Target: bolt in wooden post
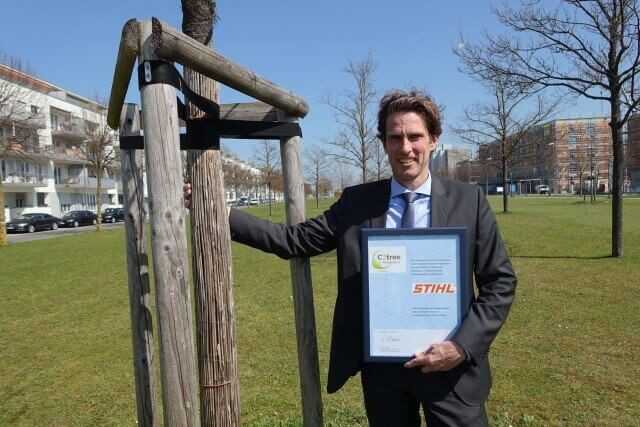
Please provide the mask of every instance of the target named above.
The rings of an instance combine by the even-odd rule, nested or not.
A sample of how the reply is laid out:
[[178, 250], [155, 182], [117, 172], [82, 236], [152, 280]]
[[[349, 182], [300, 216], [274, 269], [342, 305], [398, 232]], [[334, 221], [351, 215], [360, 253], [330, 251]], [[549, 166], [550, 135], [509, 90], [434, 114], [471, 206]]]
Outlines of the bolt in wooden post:
[[[121, 150], [122, 185], [124, 200], [127, 264], [132, 331], [133, 355], [137, 411], [137, 425], [143, 427], [160, 426], [160, 412], [156, 406], [157, 380], [154, 373], [155, 361], [151, 307], [151, 299], [149, 282], [148, 257], [146, 248], [142, 154], [133, 150]], [[120, 136], [131, 136], [140, 135], [139, 110], [136, 104], [126, 104], [122, 114]]]
[[[290, 260], [291, 277], [293, 290], [297, 343], [299, 369], [303, 415], [303, 422], [305, 427], [321, 427], [323, 423], [322, 402], [320, 387], [316, 329], [310, 263], [309, 258], [295, 258]], [[304, 184], [299, 149], [301, 138], [296, 137], [281, 140], [280, 146], [284, 180], [287, 224], [292, 225], [305, 221]]]
[[[153, 262], [159, 327], [162, 391], [164, 410], [164, 426], [200, 426], [194, 334], [193, 310], [189, 280], [189, 271], [180, 151], [179, 146], [179, 125], [177, 112], [176, 89], [166, 84], [151, 84], [141, 88], [146, 163], [151, 217]], [[157, 59], [150, 45], [151, 22], [142, 22], [141, 27], [139, 63]]]

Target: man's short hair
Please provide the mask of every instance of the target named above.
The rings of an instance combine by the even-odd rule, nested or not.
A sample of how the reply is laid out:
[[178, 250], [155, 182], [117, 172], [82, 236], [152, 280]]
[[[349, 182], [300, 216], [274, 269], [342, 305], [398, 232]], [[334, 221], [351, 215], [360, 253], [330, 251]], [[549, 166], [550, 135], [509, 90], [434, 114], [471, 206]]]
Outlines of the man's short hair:
[[432, 138], [439, 138], [442, 133], [442, 127], [440, 110], [434, 100], [423, 91], [417, 89], [413, 89], [409, 91], [397, 90], [393, 90], [385, 94], [381, 100], [378, 113], [378, 126], [377, 124], [378, 138], [384, 142], [386, 135], [386, 123], [387, 119], [391, 114], [399, 112], [413, 112], [422, 117], [426, 125], [427, 130]]

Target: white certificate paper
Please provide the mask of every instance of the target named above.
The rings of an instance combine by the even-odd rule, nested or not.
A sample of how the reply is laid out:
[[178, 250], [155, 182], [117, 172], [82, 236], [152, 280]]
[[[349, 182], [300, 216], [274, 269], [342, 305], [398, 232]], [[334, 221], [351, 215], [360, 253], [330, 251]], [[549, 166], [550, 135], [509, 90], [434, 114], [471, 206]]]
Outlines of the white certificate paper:
[[405, 361], [417, 352], [426, 350], [431, 344], [445, 340], [455, 332], [462, 320], [461, 293], [467, 291], [464, 256], [464, 229], [438, 229], [433, 228], [414, 230], [363, 230], [363, 260], [367, 260], [364, 269], [365, 357], [366, 361]]

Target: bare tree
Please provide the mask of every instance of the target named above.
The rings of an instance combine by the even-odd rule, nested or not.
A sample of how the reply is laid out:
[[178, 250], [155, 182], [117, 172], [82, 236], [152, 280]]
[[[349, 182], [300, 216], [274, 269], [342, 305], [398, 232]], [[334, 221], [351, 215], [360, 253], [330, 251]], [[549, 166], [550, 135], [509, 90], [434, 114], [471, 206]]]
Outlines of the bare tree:
[[102, 182], [104, 175], [119, 159], [119, 151], [113, 146], [113, 132], [106, 123], [97, 123], [85, 122], [85, 131], [87, 138], [79, 145], [79, 149], [82, 156], [89, 164], [90, 169], [95, 173], [96, 179], [96, 231], [101, 231], [102, 187]]
[[[29, 89], [28, 69], [20, 59], [0, 54], [0, 130], [0, 159], [6, 157], [29, 158], [29, 143], [38, 137], [37, 130], [43, 115], [38, 106], [37, 93]], [[0, 247], [7, 244], [5, 225], [5, 197], [2, 183], [5, 178], [0, 172]]]
[[268, 192], [269, 217], [272, 213], [272, 187], [276, 178], [279, 174], [279, 149], [275, 142], [267, 140], [264, 140], [259, 143], [259, 147], [254, 156], [256, 162], [261, 172], [261, 176], [262, 184], [267, 186]]
[[590, 1], [564, 0], [562, 6], [548, 11], [539, 0], [528, 0], [519, 10], [506, 6], [496, 11], [498, 18], [509, 29], [515, 32], [501, 36], [485, 35], [484, 40], [478, 48], [477, 71], [505, 75], [514, 81], [546, 87], [559, 87], [589, 99], [608, 102], [610, 110], [610, 123], [613, 145], [612, 216], [612, 257], [623, 257], [623, 176], [624, 168], [623, 127], [640, 102], [640, 95], [636, 78], [640, 69], [640, 17], [637, 0], [594, 0]]
[[313, 182], [314, 192], [316, 203], [316, 208], [319, 208], [319, 198], [321, 191], [321, 184], [323, 181], [325, 171], [329, 164], [326, 152], [315, 145], [314, 147], [309, 148], [306, 154], [307, 160], [307, 178]]
[[350, 165], [338, 160], [335, 162], [334, 169], [335, 173], [333, 175], [334, 187], [341, 191], [345, 188], [353, 183], [354, 179]]
[[[499, 75], [477, 74], [473, 77], [479, 79], [482, 84], [490, 90], [493, 99], [482, 104], [477, 104], [465, 110], [464, 115], [464, 125], [452, 128], [465, 142], [477, 145], [488, 144], [499, 144], [498, 159], [502, 175], [503, 199], [503, 212], [508, 213], [509, 175], [512, 165], [513, 155], [523, 142], [526, 136], [533, 128], [546, 120], [555, 112], [560, 99], [550, 103], [541, 95], [532, 90], [531, 86], [515, 85], [510, 84], [508, 80]], [[465, 51], [455, 51], [463, 63], [463, 70], [471, 75], [471, 71], [475, 65], [475, 56], [469, 54]], [[533, 101], [532, 110], [526, 113], [520, 111], [528, 107], [529, 101]]]
[[387, 155], [381, 142], [377, 140], [371, 147], [371, 162], [372, 166], [371, 171], [371, 175], [374, 180], [378, 181], [388, 176], [390, 172], [389, 164]]
[[344, 70], [353, 81], [355, 89], [347, 91], [339, 100], [328, 99], [327, 103], [334, 112], [336, 120], [340, 126], [340, 130], [334, 140], [329, 142], [335, 149], [332, 156], [357, 168], [360, 172], [362, 183], [366, 182], [368, 176], [369, 164], [372, 154], [372, 146], [377, 141], [372, 110], [376, 97], [376, 92], [373, 85], [373, 81], [376, 65], [371, 54], [367, 58], [358, 62], [351, 61]]

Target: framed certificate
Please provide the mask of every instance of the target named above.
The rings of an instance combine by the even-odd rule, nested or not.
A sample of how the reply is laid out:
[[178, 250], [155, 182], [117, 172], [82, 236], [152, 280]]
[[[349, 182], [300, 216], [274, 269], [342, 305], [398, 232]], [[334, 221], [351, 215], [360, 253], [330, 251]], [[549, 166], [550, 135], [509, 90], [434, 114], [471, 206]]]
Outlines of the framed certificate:
[[417, 229], [362, 229], [361, 234], [364, 317], [364, 361], [369, 362], [403, 362], [409, 360], [416, 352], [425, 350], [433, 343], [448, 339], [457, 329], [466, 314], [463, 301], [468, 301], [464, 294], [471, 291], [467, 273], [466, 228], [421, 228]]

